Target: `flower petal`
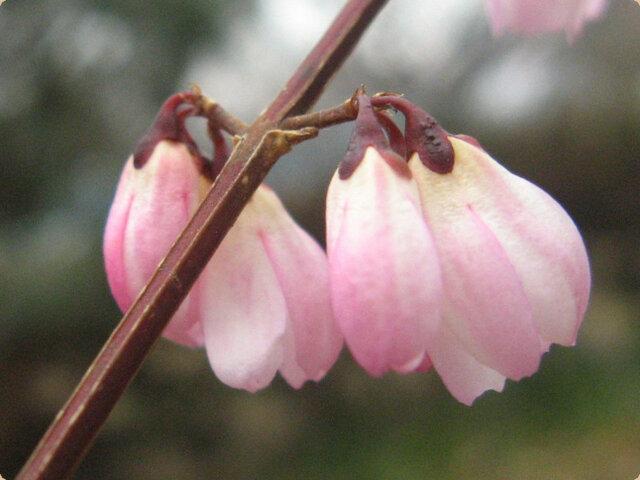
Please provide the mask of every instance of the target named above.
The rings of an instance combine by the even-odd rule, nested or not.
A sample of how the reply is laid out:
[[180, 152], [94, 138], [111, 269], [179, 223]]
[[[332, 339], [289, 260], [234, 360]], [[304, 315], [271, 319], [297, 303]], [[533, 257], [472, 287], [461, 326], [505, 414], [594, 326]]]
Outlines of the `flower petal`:
[[312, 377], [298, 364], [296, 352], [301, 350], [296, 349], [296, 340], [292, 329], [288, 327], [282, 340], [283, 358], [279, 371], [281, 375], [292, 387], [297, 389], [301, 388], [306, 381], [310, 379], [317, 381], [323, 377], [327, 370], [317, 372], [317, 377]]
[[[432, 232], [437, 246], [441, 264], [444, 299], [443, 306], [443, 320], [465, 346], [480, 362], [510, 378], [517, 379], [532, 374], [537, 370], [544, 347], [541, 342], [533, 318], [533, 313], [526, 294], [514, 267], [500, 243], [491, 230], [475, 211], [475, 206], [466, 195], [465, 185], [461, 184], [459, 176], [461, 170], [456, 154], [456, 162], [452, 173], [445, 175], [437, 174], [424, 167], [416, 155], [408, 162], [419, 186], [424, 216]], [[428, 352], [431, 357], [433, 348], [431, 344]]]
[[[333, 317], [329, 287], [329, 270], [326, 254], [316, 241], [297, 225], [289, 215], [275, 194], [269, 188], [262, 186], [255, 192], [253, 200], [256, 214], [255, 220], [261, 224], [260, 235], [283, 292], [287, 307], [291, 332], [291, 358], [285, 357], [287, 364], [294, 363], [305, 372], [306, 379], [320, 380], [335, 362], [342, 347], [342, 337]], [[283, 369], [282, 370], [283, 376], [288, 377]]]
[[467, 405], [471, 405], [475, 399], [487, 390], [491, 389], [500, 392], [504, 388], [505, 377], [494, 370], [482, 364], [471, 354], [467, 351], [465, 347], [451, 330], [447, 324], [443, 322], [439, 330], [437, 338], [429, 350], [431, 360], [446, 387], [455, 398]]
[[254, 200], [252, 199], [227, 235], [201, 275], [202, 291], [200, 304], [206, 351], [213, 370], [221, 381], [235, 388], [242, 388], [253, 392], [268, 386], [283, 362], [283, 347], [282, 342], [288, 326], [287, 309], [279, 282], [259, 234], [259, 226], [255, 222], [251, 211]]
[[[142, 168], [136, 169], [133, 165], [133, 156], [128, 160], [122, 174], [106, 226], [104, 244], [105, 264], [111, 289], [121, 309], [125, 311], [129, 308], [168, 251], [173, 242], [198, 206], [198, 188], [202, 179], [191, 155], [183, 144], [170, 141], [160, 141], [148, 161]], [[177, 311], [164, 334], [181, 343], [192, 346], [201, 345], [202, 337], [195, 312], [190, 305], [197, 293], [196, 286]]]
[[110, 209], [107, 221], [103, 243], [106, 273], [110, 288], [116, 301], [123, 312], [130, 307], [136, 294], [132, 297], [127, 281], [127, 268], [124, 261], [125, 239], [129, 217], [135, 193], [135, 175], [136, 171], [133, 166], [133, 160], [131, 156], [126, 163], [120, 178], [116, 193]]
[[500, 242], [517, 272], [526, 292], [533, 310], [538, 329], [545, 341], [567, 345], [574, 345], [579, 326], [585, 314], [590, 292], [590, 273], [588, 257], [581, 236], [571, 219], [558, 203], [537, 186], [510, 173], [482, 150], [464, 141], [452, 138], [452, 143], [456, 151], [457, 173], [465, 186], [467, 198]]
[[356, 360], [371, 374], [380, 375], [391, 369], [403, 371], [410, 365], [414, 368], [424, 357], [428, 337], [434, 334], [440, 315], [439, 307], [441, 296], [439, 267], [432, 239], [422, 218], [417, 189], [410, 178], [399, 175], [374, 148], [368, 148], [362, 161], [348, 179], [341, 180], [336, 173], [329, 187], [327, 203], [327, 237], [333, 310], [347, 342]]

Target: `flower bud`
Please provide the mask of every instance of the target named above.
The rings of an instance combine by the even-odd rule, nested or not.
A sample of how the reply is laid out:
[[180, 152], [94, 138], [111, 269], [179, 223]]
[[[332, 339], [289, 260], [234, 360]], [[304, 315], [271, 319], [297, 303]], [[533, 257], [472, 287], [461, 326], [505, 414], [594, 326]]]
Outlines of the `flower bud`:
[[[176, 111], [183, 99], [177, 95], [170, 98], [162, 107], [156, 121], [127, 162], [121, 176], [108, 218], [104, 238], [104, 255], [108, 281], [115, 299], [123, 312], [128, 310], [198, 206], [201, 196], [209, 181], [202, 173], [204, 163]], [[195, 307], [198, 290], [197, 284], [191, 291], [165, 330], [163, 335], [177, 342], [191, 346], [202, 346], [203, 338]]]
[[273, 191], [261, 185], [255, 193], [223, 241], [200, 278], [207, 289], [201, 292], [200, 315], [204, 330], [207, 353], [214, 372], [225, 383], [233, 387], [256, 391], [268, 385], [278, 370], [293, 387], [298, 388], [307, 380], [320, 380], [335, 362], [342, 347], [342, 337], [333, 319], [329, 289], [329, 273], [326, 255], [319, 245], [292, 220]]
[[[586, 310], [590, 291], [590, 272], [586, 251], [578, 230], [561, 206], [539, 188], [505, 170], [470, 137], [448, 135], [432, 118], [402, 97], [386, 94], [370, 100], [382, 109], [391, 106], [405, 114], [405, 148], [390, 148], [382, 131], [383, 125], [392, 139], [397, 133], [376, 118], [366, 97], [360, 95], [357, 123], [347, 154], [330, 184], [327, 199], [327, 246], [330, 268], [333, 309], [353, 356], [371, 374], [380, 375], [391, 369], [404, 373], [435, 368], [452, 394], [467, 405], [487, 389], [502, 390], [506, 378], [517, 380], [534, 373], [550, 344], [573, 345]], [[409, 161], [396, 154], [400, 151], [408, 151]]]
[[327, 250], [329, 258], [333, 311], [354, 357], [369, 373], [379, 376], [391, 369], [401, 372], [413, 371], [424, 361], [428, 339], [435, 334], [440, 312], [440, 272], [432, 238], [422, 218], [418, 190], [404, 160], [391, 149], [366, 97], [362, 95], [358, 97], [360, 105], [356, 126], [345, 158], [331, 181], [327, 196]]

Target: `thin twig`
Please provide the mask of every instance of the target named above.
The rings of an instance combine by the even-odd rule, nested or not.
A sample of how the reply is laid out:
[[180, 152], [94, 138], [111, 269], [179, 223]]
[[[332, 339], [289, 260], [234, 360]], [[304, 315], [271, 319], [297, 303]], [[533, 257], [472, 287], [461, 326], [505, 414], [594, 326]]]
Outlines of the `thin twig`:
[[200, 206], [159, 267], [148, 284], [114, 331], [70, 398], [61, 410], [18, 476], [15, 480], [59, 480], [65, 478], [79, 462], [105, 420], [200, 273], [252, 194], [265, 177], [274, 160], [270, 148], [265, 147], [265, 135], [278, 128], [285, 117], [305, 113], [318, 98], [324, 86], [346, 58], [368, 25], [387, 0], [349, 0], [332, 25], [263, 114], [254, 122], [238, 143], [230, 158]]
[[294, 130], [305, 127], [311, 126], [319, 129], [328, 127], [353, 120], [357, 117], [357, 102], [353, 96], [342, 104], [338, 106], [307, 114], [298, 115], [293, 117], [286, 118], [281, 124], [282, 128]]
[[249, 129], [249, 125], [234, 116], [224, 109], [221, 105], [202, 93], [200, 88], [197, 84], [192, 84], [192, 92], [198, 98], [194, 103], [196, 110], [195, 114], [207, 117], [212, 124], [233, 135], [240, 136]]

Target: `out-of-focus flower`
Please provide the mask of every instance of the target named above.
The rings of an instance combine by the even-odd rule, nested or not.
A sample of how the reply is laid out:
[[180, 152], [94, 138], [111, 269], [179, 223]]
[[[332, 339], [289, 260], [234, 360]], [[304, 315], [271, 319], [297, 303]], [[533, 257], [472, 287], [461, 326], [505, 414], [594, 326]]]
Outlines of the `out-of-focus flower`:
[[534, 34], [552, 31], [565, 30], [567, 37], [570, 41], [576, 38], [586, 22], [594, 19], [601, 15], [606, 6], [606, 0], [485, 0], [493, 28], [494, 34], [498, 35], [507, 30], [529, 34]]
[[399, 97], [374, 98], [376, 105], [391, 105], [406, 114], [405, 138], [409, 164], [387, 147], [365, 98], [359, 97], [361, 112], [347, 155], [330, 186], [327, 205], [327, 242], [334, 313], [356, 360], [370, 373], [379, 375], [390, 369], [402, 372], [427, 369], [432, 363], [453, 395], [467, 405], [487, 389], [502, 390], [506, 378], [517, 380], [534, 373], [551, 343], [573, 345], [587, 306], [590, 288], [590, 273], [585, 247], [575, 226], [564, 210], [541, 189], [505, 170], [468, 137], [449, 137], [431, 117]]
[[[333, 320], [329, 295], [327, 258], [320, 246], [293, 221], [272, 191], [262, 185], [256, 192], [227, 235], [165, 330], [165, 337], [189, 346], [205, 346], [213, 369], [221, 380], [231, 386], [255, 391], [268, 385], [278, 371], [297, 389], [307, 380], [320, 380], [336, 360], [342, 345], [342, 338]], [[210, 185], [213, 167], [200, 154], [184, 127], [184, 118], [190, 110], [176, 111], [183, 99], [173, 96], [163, 106], [156, 122], [125, 166], [108, 219], [104, 242], [105, 264], [112, 292], [122, 310], [128, 309], [193, 213]], [[220, 138], [216, 138], [216, 148], [220, 147]]]

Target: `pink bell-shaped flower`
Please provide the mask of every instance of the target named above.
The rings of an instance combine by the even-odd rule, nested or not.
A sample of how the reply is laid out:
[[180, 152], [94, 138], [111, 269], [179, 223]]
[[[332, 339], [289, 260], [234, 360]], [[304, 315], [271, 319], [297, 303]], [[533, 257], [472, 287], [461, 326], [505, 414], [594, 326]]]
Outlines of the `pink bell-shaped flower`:
[[432, 237], [422, 218], [418, 189], [404, 159], [391, 149], [366, 96], [360, 94], [358, 117], [347, 155], [331, 181], [327, 196], [327, 250], [329, 258], [331, 291], [334, 314], [354, 358], [371, 374], [378, 376], [392, 369], [401, 372], [408, 372], [428, 363], [425, 354], [429, 342], [437, 331], [441, 302], [440, 269]]
[[[334, 313], [355, 359], [369, 372], [377, 376], [390, 369], [403, 373], [415, 370], [424, 371], [432, 364], [452, 394], [467, 405], [487, 389], [502, 390], [506, 378], [517, 380], [534, 373], [551, 343], [573, 345], [587, 306], [590, 289], [590, 275], [587, 255], [580, 234], [566, 212], [540, 188], [508, 172], [484, 152], [473, 138], [449, 136], [431, 117], [401, 97], [386, 95], [371, 99], [375, 107], [394, 107], [405, 115], [405, 148], [389, 148], [365, 96], [358, 96], [360, 108], [357, 125], [346, 157], [330, 186], [327, 204], [327, 239]], [[409, 155], [407, 174], [405, 160], [393, 152], [406, 151]], [[397, 144], [397, 134], [385, 124], [392, 142]]]
[[[165, 337], [189, 346], [205, 346], [213, 370], [222, 381], [230, 386], [255, 391], [268, 385], [278, 371], [297, 389], [307, 380], [320, 380], [335, 362], [342, 345], [342, 337], [333, 319], [329, 294], [327, 257], [320, 246], [296, 224], [270, 189], [260, 186], [227, 235], [164, 332]], [[107, 275], [113, 294], [123, 311], [129, 308], [199, 204], [220, 165], [203, 160], [184, 127], [184, 118], [191, 110], [175, 111], [184, 100], [177, 95], [165, 103], [156, 122], [125, 166], [106, 227], [104, 246]], [[217, 161], [225, 145], [219, 131], [213, 131]]]
[[268, 385], [278, 370], [289, 383], [297, 389], [305, 380], [320, 380], [335, 362], [342, 347], [342, 337], [333, 319], [329, 289], [329, 271], [326, 255], [319, 245], [291, 219], [274, 193], [262, 185], [254, 194], [203, 273], [201, 279], [208, 287], [201, 295], [201, 319], [205, 335], [205, 344], [210, 362], [215, 373], [223, 382], [231, 386], [255, 391]]
[[576, 38], [587, 21], [595, 19], [602, 14], [606, 5], [606, 0], [485, 0], [494, 32], [497, 36], [507, 30], [529, 34], [534, 34], [565, 29], [567, 37], [570, 41]]
[[[200, 201], [200, 189], [209, 182], [202, 173], [204, 163], [176, 110], [183, 102], [181, 95], [174, 95], [163, 105], [152, 127], [139, 144], [135, 154], [129, 158], [122, 173], [106, 224], [103, 248], [107, 278], [113, 295], [123, 312], [130, 307], [196, 209]], [[167, 338], [187, 346], [202, 346], [203, 338], [197, 312], [198, 283], [197, 282], [163, 333]]]

